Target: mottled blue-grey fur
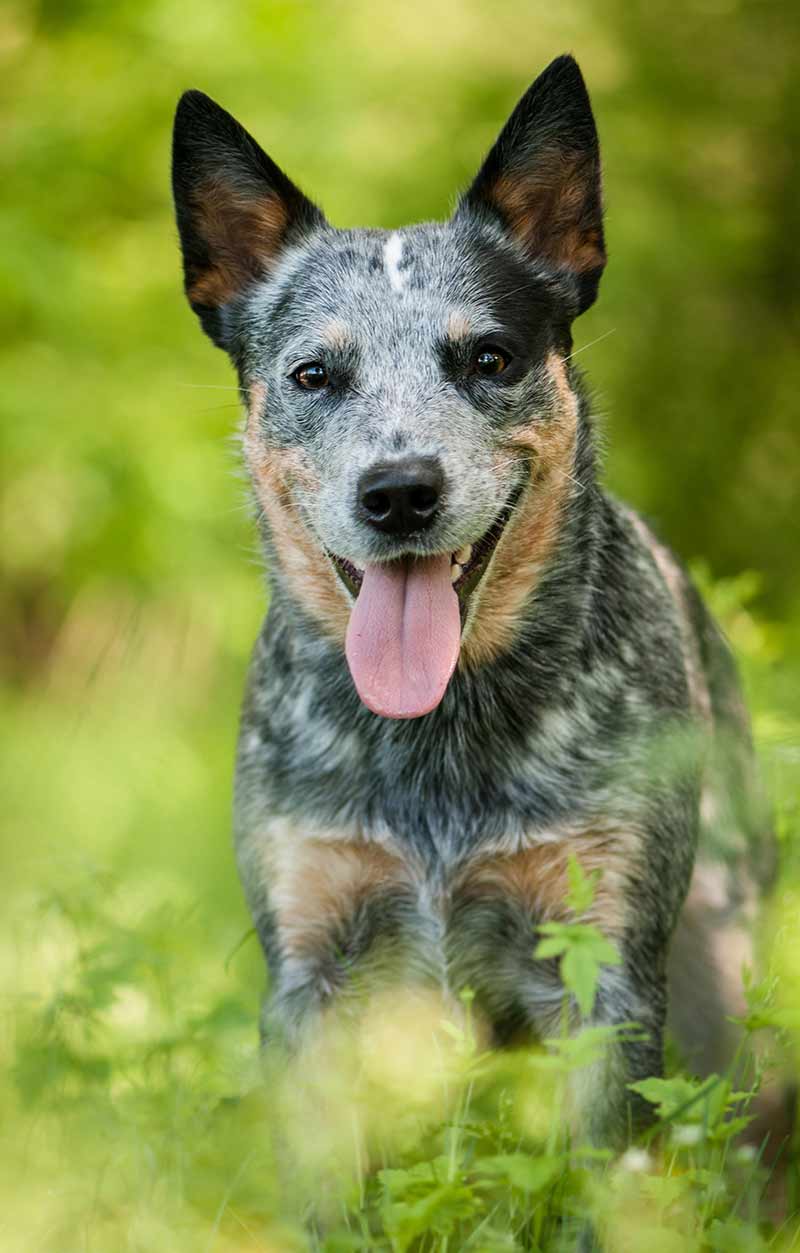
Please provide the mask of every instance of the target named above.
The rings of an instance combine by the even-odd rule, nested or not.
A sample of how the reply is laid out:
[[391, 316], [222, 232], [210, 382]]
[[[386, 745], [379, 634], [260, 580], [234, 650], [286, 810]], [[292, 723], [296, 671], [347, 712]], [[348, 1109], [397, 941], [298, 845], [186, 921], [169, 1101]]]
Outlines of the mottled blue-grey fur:
[[[237, 847], [242, 879], [271, 973], [264, 1031], [294, 1043], [312, 1028], [317, 1012], [370, 971], [383, 981], [431, 982], [455, 994], [469, 984], [497, 1042], [551, 1031], [562, 1000], [556, 965], [534, 960], [537, 922], [560, 914], [556, 885], [570, 849], [605, 872], [596, 921], [618, 942], [623, 962], [602, 977], [594, 1021], [642, 1023], [646, 1037], [628, 1045], [585, 1101], [585, 1124], [598, 1139], [620, 1140], [631, 1116], [625, 1083], [659, 1071], [668, 994], [668, 953], [676, 927], [711, 973], [700, 1005], [684, 985], [676, 1021], [699, 1068], [725, 1063], [727, 1014], [735, 1004], [715, 947], [715, 926], [738, 920], [749, 900], [745, 868], [761, 826], [746, 725], [728, 649], [682, 569], [637, 517], [600, 487], [589, 404], [570, 356], [572, 319], [593, 300], [604, 261], [596, 136], [586, 93], [575, 62], [561, 57], [525, 96], [452, 221], [395, 231], [335, 231], [223, 110], [195, 92], [183, 98], [176, 123], [175, 190], [189, 296], [205, 327], [235, 361], [249, 412], [247, 441], [270, 583], [270, 610], [254, 651], [242, 721], [236, 784]], [[478, 542], [499, 518], [507, 523], [481, 583], [463, 605], [462, 660], [439, 706], [425, 717], [399, 722], [370, 713], [356, 694], [336, 625], [355, 594], [333, 571], [330, 553], [354, 566], [455, 551]], [[370, 465], [409, 455], [439, 459], [446, 484], [435, 522], [419, 534], [398, 538], [371, 527], [358, 509], [358, 482]], [[486, 344], [501, 348], [505, 369], [494, 379], [475, 375], [475, 351]], [[497, 570], [541, 543], [542, 559], [526, 580]], [[297, 369], [322, 362], [329, 383], [316, 392], [298, 386]], [[518, 599], [511, 629], [497, 617], [499, 588]], [[708, 986], [719, 1000], [710, 1020]]]

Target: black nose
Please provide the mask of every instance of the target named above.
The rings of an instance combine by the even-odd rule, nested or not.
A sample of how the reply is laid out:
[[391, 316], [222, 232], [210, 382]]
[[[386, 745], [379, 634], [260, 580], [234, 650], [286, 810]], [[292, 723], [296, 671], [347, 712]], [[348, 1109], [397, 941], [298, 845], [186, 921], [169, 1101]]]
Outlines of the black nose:
[[408, 535], [426, 528], [432, 523], [437, 512], [444, 482], [444, 477], [439, 461], [434, 458], [408, 458], [400, 461], [375, 465], [361, 476], [358, 487], [358, 498], [361, 516], [373, 526], [384, 532], [399, 536]]

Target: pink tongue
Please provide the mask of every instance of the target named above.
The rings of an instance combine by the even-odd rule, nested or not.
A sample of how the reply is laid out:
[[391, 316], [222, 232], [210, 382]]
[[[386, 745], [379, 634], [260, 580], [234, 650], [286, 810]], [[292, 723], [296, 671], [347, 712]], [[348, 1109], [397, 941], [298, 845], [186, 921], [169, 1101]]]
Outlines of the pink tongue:
[[399, 719], [415, 718], [431, 711], [440, 703], [456, 664], [460, 647], [460, 606], [450, 578], [451, 558], [447, 555], [365, 567], [362, 585], [350, 618], [346, 639], [346, 655], [353, 680], [362, 702], [377, 715]]

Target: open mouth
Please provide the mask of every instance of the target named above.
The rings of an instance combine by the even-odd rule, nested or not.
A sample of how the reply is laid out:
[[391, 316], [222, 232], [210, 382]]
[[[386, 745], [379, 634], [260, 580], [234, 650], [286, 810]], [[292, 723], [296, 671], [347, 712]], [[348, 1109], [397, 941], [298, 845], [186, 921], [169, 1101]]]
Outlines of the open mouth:
[[[462, 610], [462, 620], [468, 599], [477, 586], [483, 576], [521, 494], [522, 486], [515, 488], [503, 509], [487, 531], [474, 543], [465, 545], [450, 554], [450, 581], [459, 598]], [[363, 583], [364, 571], [353, 563], [327, 550], [327, 554], [340, 578], [352, 596], [357, 599]], [[402, 562], [409, 558], [401, 558]]]
[[489, 529], [475, 542], [452, 552], [430, 556], [408, 555], [392, 561], [369, 563], [362, 570], [352, 562], [329, 554], [335, 569], [355, 600], [344, 644], [351, 676], [362, 702], [374, 713], [386, 718], [401, 719], [415, 718], [431, 712], [441, 702], [458, 662], [467, 601], [485, 572], [522, 491], [517, 488]]

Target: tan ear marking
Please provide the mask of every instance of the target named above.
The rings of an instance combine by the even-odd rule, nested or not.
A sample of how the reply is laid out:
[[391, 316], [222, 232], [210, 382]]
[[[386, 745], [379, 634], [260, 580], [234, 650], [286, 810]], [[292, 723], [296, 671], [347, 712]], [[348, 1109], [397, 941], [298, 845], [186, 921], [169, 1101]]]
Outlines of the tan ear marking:
[[558, 150], [544, 154], [535, 174], [515, 176], [505, 174], [498, 179], [489, 195], [526, 251], [581, 273], [602, 267], [606, 259], [598, 226], [584, 220], [586, 209], [586, 199], [594, 171], [594, 164], [579, 156], [568, 157]]
[[193, 193], [195, 228], [206, 244], [212, 261], [208, 268], [198, 274], [187, 287], [188, 297], [193, 303], [215, 307], [227, 303], [251, 281], [271, 268], [280, 249], [288, 222], [287, 208], [276, 195], [247, 196], [232, 186], [218, 179], [211, 179], [200, 185]]

